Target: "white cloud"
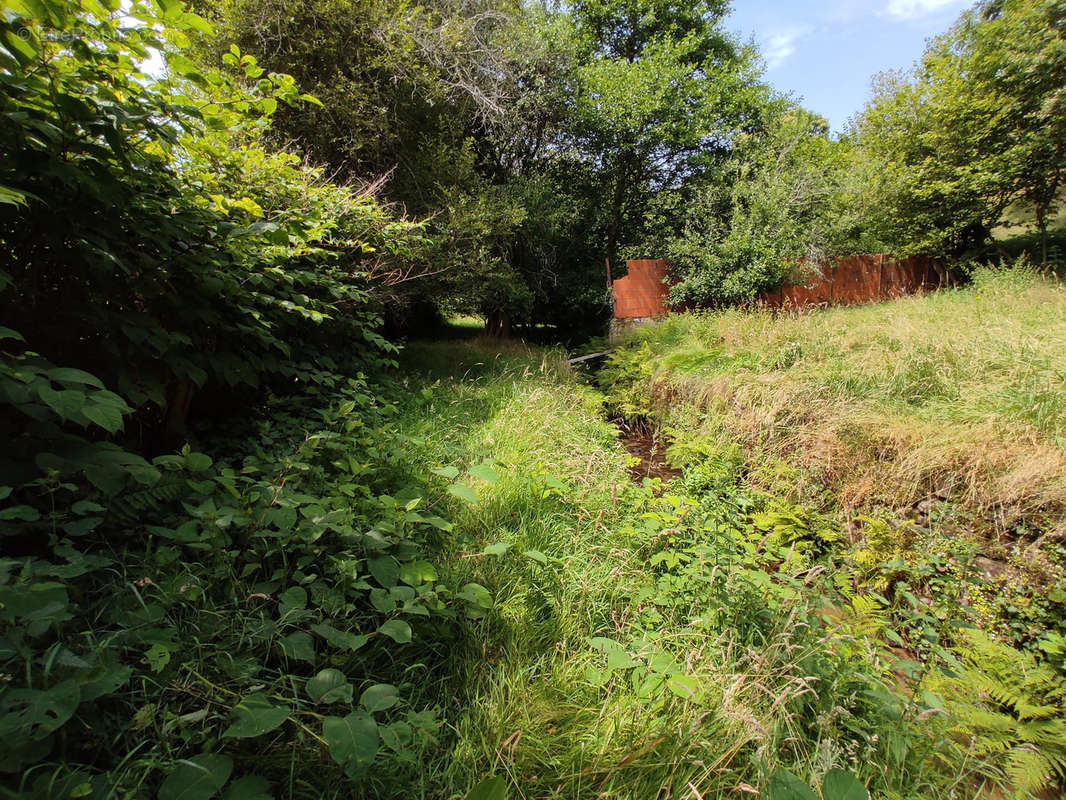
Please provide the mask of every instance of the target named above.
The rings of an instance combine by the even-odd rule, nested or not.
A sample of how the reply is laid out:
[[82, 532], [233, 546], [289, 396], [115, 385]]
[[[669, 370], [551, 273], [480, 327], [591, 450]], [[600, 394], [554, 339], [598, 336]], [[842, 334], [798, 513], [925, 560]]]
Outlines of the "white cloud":
[[912, 20], [921, 18], [952, 7], [960, 7], [967, 4], [967, 0], [889, 0], [886, 7], [879, 15], [888, 17], [898, 20]]
[[768, 70], [772, 70], [782, 65], [796, 50], [796, 43], [813, 32], [813, 27], [808, 25], [803, 25], [779, 30], [768, 34], [764, 39], [762, 47]]

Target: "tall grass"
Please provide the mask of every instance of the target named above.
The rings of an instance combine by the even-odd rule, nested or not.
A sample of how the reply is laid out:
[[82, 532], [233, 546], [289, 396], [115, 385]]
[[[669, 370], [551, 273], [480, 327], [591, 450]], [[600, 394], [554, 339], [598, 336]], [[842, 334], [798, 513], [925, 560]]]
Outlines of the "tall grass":
[[1066, 496], [1066, 287], [1028, 270], [978, 270], [970, 287], [875, 305], [786, 314], [730, 312], [672, 317], [655, 327], [636, 332], [627, 347], [648, 362], [644, 389], [637, 381], [615, 392], [646, 392], [645, 404], [676, 424], [693, 425], [698, 421], [670, 415], [681, 405], [709, 412], [761, 459], [778, 459], [800, 466], [833, 490], [846, 508], [862, 508], [881, 503], [902, 507], [932, 495], [961, 502], [1005, 528], [1034, 515], [1062, 516]]
[[[765, 586], [756, 587], [723, 565], [701, 561], [675, 571], [649, 565], [683, 547], [706, 548], [709, 532], [682, 500], [632, 485], [615, 430], [604, 421], [602, 396], [568, 372], [560, 356], [515, 344], [473, 342], [412, 346], [406, 354], [407, 377], [399, 424], [411, 439], [413, 472], [491, 462], [498, 481], [468, 480], [477, 502], [456, 502], [447, 515], [457, 523], [444, 545], [447, 582], [459, 586], [474, 581], [490, 590], [495, 600], [483, 619], [470, 619], [465, 640], [450, 656], [439, 696], [448, 729], [437, 757], [428, 760], [409, 796], [459, 798], [488, 775], [505, 776], [513, 798], [725, 798], [753, 793], [775, 766], [783, 764], [801, 775], [819, 776], [835, 766], [851, 769], [889, 796], [969, 797], [972, 783], [957, 792], [909, 740], [896, 700], [889, 703], [899, 722], [885, 723], [885, 711], [860, 693], [891, 688], [881, 683], [876, 646], [818, 621], [818, 598], [790, 594], [790, 610], [768, 614]], [[885, 747], [895, 733], [902, 743], [894, 759]]]

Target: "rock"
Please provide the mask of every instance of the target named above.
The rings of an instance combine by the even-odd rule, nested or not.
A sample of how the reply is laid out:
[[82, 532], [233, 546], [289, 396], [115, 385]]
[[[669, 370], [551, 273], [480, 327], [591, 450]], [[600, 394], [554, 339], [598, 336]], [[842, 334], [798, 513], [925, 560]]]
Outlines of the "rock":
[[1007, 572], [1009, 568], [1005, 562], [992, 559], [982, 556], [974, 557], [973, 565], [984, 574], [986, 578], [994, 580], [999, 578]]

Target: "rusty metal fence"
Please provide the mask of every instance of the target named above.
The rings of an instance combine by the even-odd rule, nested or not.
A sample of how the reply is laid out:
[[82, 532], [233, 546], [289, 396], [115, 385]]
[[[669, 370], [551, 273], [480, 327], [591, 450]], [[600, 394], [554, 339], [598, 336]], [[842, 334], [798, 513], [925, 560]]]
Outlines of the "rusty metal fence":
[[[883, 255], [857, 255], [835, 259], [819, 267], [801, 261], [796, 266], [797, 276], [794, 282], [772, 292], [763, 293], [755, 302], [755, 306], [769, 308], [798, 308], [810, 306], [847, 305], [879, 301], [940, 287], [951, 283], [951, 275], [933, 260], [925, 257], [915, 257], [899, 260]], [[628, 275], [612, 282], [615, 318], [628, 320], [652, 318], [668, 314], [666, 303], [669, 287], [668, 263], [664, 259], [627, 260]]]

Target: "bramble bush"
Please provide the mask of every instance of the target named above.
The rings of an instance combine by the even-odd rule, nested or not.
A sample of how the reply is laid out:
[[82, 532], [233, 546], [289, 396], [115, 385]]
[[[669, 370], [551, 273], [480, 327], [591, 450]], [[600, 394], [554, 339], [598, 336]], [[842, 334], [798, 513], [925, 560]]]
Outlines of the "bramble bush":
[[[366, 375], [388, 364], [394, 348], [377, 333], [379, 315], [369, 277], [415, 259], [424, 242], [421, 226], [395, 215], [366, 192], [330, 183], [320, 172], [259, 143], [278, 104], [314, 103], [284, 74], [266, 74], [253, 58], [232, 47], [216, 70], [201, 70], [180, 53], [192, 36], [210, 36], [208, 23], [173, 0], [120, 4], [115, 0], [16, 0], [0, 18], [0, 288], [4, 308], [0, 340], [0, 545], [0, 731], [5, 745], [0, 763], [12, 796], [67, 797], [258, 797], [342, 791], [342, 777], [383, 782], [413, 765], [439, 724], [422, 675], [465, 612], [477, 615], [486, 598], [472, 586], [450, 592], [429, 561], [436, 533], [450, 526], [414, 496], [398, 501], [388, 493], [390, 461], [404, 447]], [[242, 436], [215, 436], [210, 456], [186, 444], [190, 417], [239, 419]], [[165, 54], [166, 77], [146, 76], [141, 66], [154, 50]]]

